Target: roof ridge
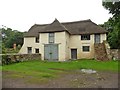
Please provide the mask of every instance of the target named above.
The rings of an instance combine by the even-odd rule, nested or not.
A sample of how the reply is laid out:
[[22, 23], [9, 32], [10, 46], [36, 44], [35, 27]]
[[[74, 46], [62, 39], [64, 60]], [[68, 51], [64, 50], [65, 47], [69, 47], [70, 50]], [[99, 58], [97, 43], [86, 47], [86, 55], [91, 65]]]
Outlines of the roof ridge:
[[60, 22], [58, 22], [60, 21], [55, 18], [55, 20], [50, 24], [48, 25], [54, 25], [55, 24], [60, 26], [66, 30], [68, 29]]
[[62, 27], [66, 30], [68, 29], [60, 22], [59, 21], [56, 17], [54, 21], [53, 22], [53, 23], [57, 21], [61, 27]]
[[[74, 23], [87, 22], [91, 21], [92, 22], [90, 19], [84, 20], [75, 21], [69, 22], [60, 22], [55, 18], [56, 19], [51, 23], [51, 24], [55, 22], [54, 21], [56, 20], [61, 24], [65, 24]], [[51, 25], [49, 24], [35, 24], [32, 26], [37, 25], [35, 26], [40, 26]]]
[[32, 26], [45, 26], [50, 24], [35, 24]]
[[48, 24], [35, 24], [30, 28], [28, 32], [25, 36], [39, 36], [37, 35], [41, 32], [42, 34], [42, 32], [44, 33], [53, 32], [57, 32], [66, 31], [72, 35], [85, 34], [89, 34], [102, 33], [106, 33], [107, 31], [95, 23], [90, 20], [91, 19], [77, 21], [67, 22], [62, 22], [64, 23], [59, 22], [56, 18], [52, 23]]
[[66, 25], [64, 25], [61, 23], [60, 23], [63, 28], [65, 28], [65, 30], [69, 30], [64, 26]]
[[93, 22], [89, 19], [85, 20], [76, 21], [68, 22], [61, 22], [61, 24], [67, 24], [74, 23], [87, 22]]

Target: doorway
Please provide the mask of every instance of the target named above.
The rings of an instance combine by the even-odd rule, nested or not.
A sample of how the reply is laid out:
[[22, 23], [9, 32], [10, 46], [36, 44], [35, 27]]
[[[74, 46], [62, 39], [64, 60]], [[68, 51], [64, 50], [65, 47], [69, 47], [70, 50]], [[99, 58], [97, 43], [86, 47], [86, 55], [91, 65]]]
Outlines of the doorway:
[[44, 47], [44, 59], [46, 60], [53, 61], [57, 61], [58, 59], [58, 44], [45, 44]]
[[71, 59], [77, 59], [77, 49], [71, 49]]

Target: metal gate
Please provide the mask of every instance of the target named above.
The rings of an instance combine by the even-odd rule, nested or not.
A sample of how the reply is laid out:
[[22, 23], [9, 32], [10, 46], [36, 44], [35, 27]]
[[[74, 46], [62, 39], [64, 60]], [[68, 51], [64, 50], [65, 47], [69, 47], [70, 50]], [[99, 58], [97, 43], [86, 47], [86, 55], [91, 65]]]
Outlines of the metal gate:
[[53, 61], [57, 61], [58, 59], [58, 44], [45, 44], [44, 47], [44, 59], [46, 60]]

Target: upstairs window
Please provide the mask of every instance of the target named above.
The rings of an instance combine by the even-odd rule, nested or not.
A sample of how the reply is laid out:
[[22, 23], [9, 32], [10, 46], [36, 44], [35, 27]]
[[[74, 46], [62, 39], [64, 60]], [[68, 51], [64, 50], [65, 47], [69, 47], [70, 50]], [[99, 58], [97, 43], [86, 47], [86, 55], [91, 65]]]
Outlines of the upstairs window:
[[35, 40], [36, 43], [39, 43], [39, 37], [36, 37]]
[[90, 40], [90, 35], [88, 34], [84, 34], [86, 35], [81, 35], [81, 40]]
[[54, 43], [54, 33], [49, 33], [49, 43]]
[[27, 47], [27, 51], [29, 55], [30, 54], [32, 53], [32, 47]]

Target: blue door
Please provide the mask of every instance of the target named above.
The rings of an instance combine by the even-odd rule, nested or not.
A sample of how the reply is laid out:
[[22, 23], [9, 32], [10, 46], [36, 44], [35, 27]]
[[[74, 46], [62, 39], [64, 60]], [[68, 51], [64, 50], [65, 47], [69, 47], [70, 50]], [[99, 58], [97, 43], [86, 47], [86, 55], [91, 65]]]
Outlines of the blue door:
[[58, 59], [58, 44], [45, 44], [44, 47], [44, 59], [46, 60], [53, 61], [57, 61]]

